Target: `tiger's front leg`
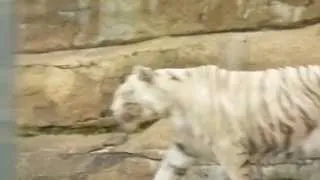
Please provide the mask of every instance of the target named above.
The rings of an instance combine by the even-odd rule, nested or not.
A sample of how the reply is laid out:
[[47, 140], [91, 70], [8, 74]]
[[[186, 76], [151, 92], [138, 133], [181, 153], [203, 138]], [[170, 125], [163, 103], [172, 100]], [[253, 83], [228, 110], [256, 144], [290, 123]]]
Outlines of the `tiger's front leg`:
[[245, 154], [245, 149], [237, 147], [230, 145], [229, 148], [222, 148], [218, 151], [216, 151], [217, 155], [217, 157], [221, 165], [225, 168], [228, 175], [231, 180], [253, 180], [252, 177], [252, 172], [249, 159], [250, 158], [246, 152]]
[[160, 167], [156, 173], [153, 179], [154, 180], [177, 180], [184, 176], [189, 167], [193, 164], [195, 159], [191, 156], [186, 153], [183, 145], [178, 143], [174, 143], [167, 151], [165, 156], [161, 162]]

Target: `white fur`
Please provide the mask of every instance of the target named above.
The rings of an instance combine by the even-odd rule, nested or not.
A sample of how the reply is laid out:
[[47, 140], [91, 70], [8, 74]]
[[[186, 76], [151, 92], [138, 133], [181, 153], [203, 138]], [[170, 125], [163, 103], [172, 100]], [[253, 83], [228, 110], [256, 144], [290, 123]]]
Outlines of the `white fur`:
[[[277, 71], [272, 69], [266, 71], [244, 72], [246, 71], [230, 72], [222, 69], [218, 70], [216, 66], [201, 66], [201, 67], [182, 69], [165, 69], [153, 71], [147, 70], [135, 71], [117, 91], [113, 102], [112, 109], [115, 113], [123, 113], [122, 103], [129, 100], [121, 94], [134, 89], [134, 93], [129, 99], [141, 105], [144, 109], [140, 119], [152, 119], [152, 113], [146, 113], [155, 111], [163, 116], [170, 115], [171, 120], [175, 122], [177, 132], [176, 141], [184, 144], [188, 151], [210, 161], [215, 157], [226, 170], [232, 180], [250, 180], [248, 164], [243, 169], [241, 165], [249, 159], [246, 147], [241, 144], [243, 140], [251, 139], [257, 143], [258, 149], [267, 146], [263, 141], [268, 141], [275, 136], [276, 143], [280, 145], [285, 140], [285, 136], [278, 127], [279, 120], [294, 129], [291, 139], [292, 144], [299, 144], [301, 140], [306, 139], [304, 122], [299, 119], [303, 113], [295, 106], [288, 109], [295, 121], [291, 122], [282, 111], [277, 98], [280, 91], [287, 93], [294, 105], [300, 105], [305, 104], [305, 110], [312, 120], [320, 116], [320, 111], [305, 94], [305, 88], [300, 81], [295, 68], [288, 68]], [[174, 167], [187, 168], [192, 164], [193, 158], [178, 149], [173, 144], [161, 163], [160, 167], [153, 180], [175, 180], [179, 178], [174, 172]], [[320, 95], [319, 78], [319, 66], [300, 67], [303, 80]], [[177, 72], [175, 75], [182, 79], [186, 71], [192, 72], [192, 76], [181, 81], [169, 80], [166, 71]], [[281, 82], [280, 72], [285, 74], [288, 82]], [[261, 140], [262, 133], [258, 127], [262, 128], [267, 140]], [[139, 74], [146, 76], [148, 83], [139, 78]], [[288, 100], [284, 99], [282, 106], [288, 105]], [[276, 126], [272, 131], [270, 123]], [[153, 73], [157, 73], [161, 75], [153, 76]], [[169, 114], [163, 113], [167, 111], [171, 112]], [[271, 112], [266, 112], [266, 107]], [[263, 106], [264, 102], [268, 107]], [[285, 87], [281, 84], [286, 83]]]

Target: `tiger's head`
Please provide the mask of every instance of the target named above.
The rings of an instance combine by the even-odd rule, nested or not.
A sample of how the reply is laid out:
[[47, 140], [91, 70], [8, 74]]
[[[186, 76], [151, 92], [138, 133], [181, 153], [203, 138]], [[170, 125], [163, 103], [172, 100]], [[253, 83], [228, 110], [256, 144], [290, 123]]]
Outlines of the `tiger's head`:
[[148, 67], [140, 66], [135, 66], [132, 71], [130, 75], [127, 76], [125, 81], [115, 90], [112, 102], [110, 108], [112, 112], [113, 116], [123, 130], [129, 133], [134, 132], [140, 128], [145, 125], [149, 125], [159, 119], [168, 117], [170, 108], [172, 104], [170, 102], [168, 90], [173, 89], [177, 82], [172, 81], [166, 76], [162, 75]]

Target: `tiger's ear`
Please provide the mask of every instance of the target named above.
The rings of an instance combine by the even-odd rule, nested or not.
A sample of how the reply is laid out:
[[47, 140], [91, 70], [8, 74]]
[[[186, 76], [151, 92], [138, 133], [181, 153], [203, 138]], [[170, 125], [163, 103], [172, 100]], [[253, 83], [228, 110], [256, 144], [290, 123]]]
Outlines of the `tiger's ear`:
[[139, 65], [137, 65], [133, 67], [133, 73], [137, 75], [139, 80], [144, 81], [148, 83], [151, 83], [152, 82], [154, 77], [154, 73], [152, 69], [151, 68]]

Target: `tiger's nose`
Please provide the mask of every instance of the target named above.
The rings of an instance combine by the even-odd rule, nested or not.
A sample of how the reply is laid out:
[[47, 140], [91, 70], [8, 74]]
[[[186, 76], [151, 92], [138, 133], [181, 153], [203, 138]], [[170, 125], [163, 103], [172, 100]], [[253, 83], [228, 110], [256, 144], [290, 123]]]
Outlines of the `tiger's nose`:
[[113, 115], [113, 111], [108, 108], [103, 110], [102, 110], [99, 115], [100, 117], [104, 117], [111, 116]]

